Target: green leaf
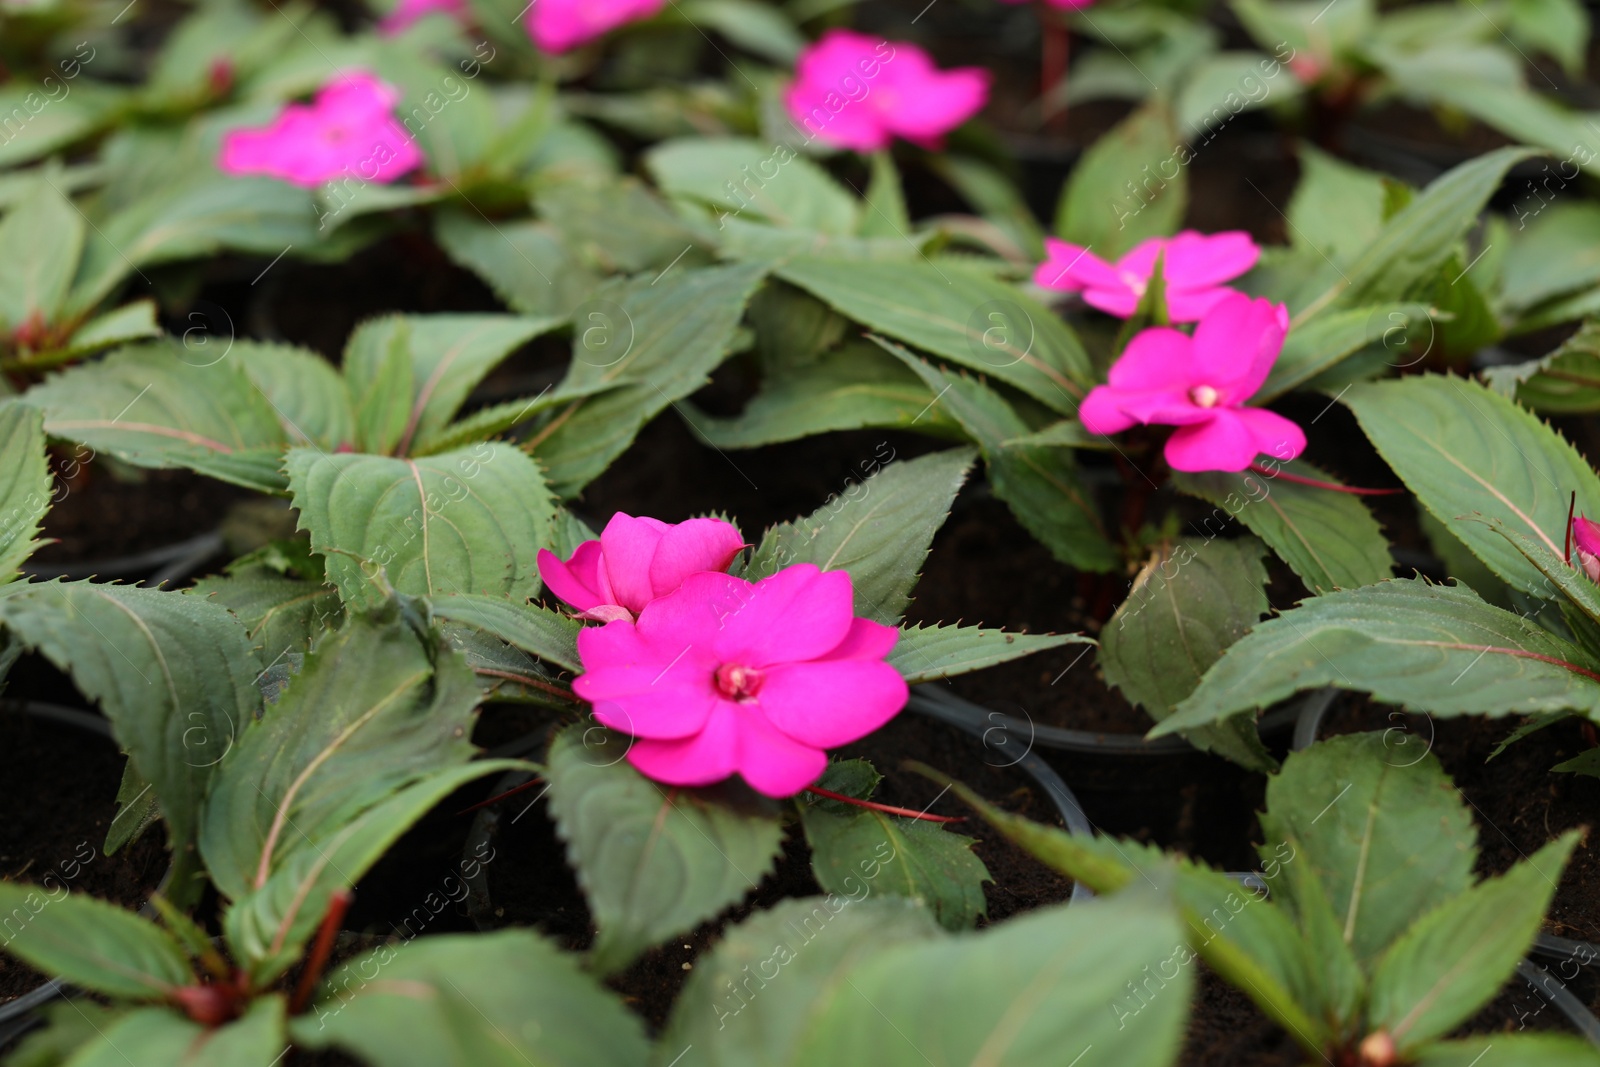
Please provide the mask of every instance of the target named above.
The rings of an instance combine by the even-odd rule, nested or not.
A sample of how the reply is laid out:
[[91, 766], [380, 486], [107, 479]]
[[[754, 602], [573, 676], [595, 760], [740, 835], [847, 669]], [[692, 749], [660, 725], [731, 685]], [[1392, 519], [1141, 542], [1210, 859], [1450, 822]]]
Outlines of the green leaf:
[[434, 616], [474, 627], [558, 667], [578, 673], [583, 670], [577, 651], [577, 636], [582, 628], [582, 622], [536, 605], [484, 596], [459, 594], [437, 597], [429, 604]]
[[[375, 444], [368, 450], [411, 454], [414, 444], [423, 443], [444, 430], [471, 392], [493, 368], [524, 343], [559, 324], [559, 319], [490, 315], [393, 315], [364, 323], [351, 338], [343, 366], [352, 394], [358, 398], [389, 394], [400, 381], [406, 394], [398, 406], [397, 432], [380, 447]], [[388, 366], [397, 347], [407, 364], [402, 370]]]
[[83, 215], [58, 188], [59, 171], [40, 170], [29, 193], [6, 212], [0, 223], [0, 331], [13, 332], [33, 319], [41, 325], [54, 325], [72, 282], [83, 249], [86, 227]]
[[71, 1067], [128, 1067], [128, 1063], [170, 1065], [174, 1067], [271, 1067], [282, 1057], [287, 1044], [285, 1034], [286, 1004], [281, 994], [253, 998], [243, 1017], [211, 1030], [168, 1008], [146, 1008], [127, 1013], [102, 1031], [70, 1059]]
[[1415, 1061], [1416, 1067], [1518, 1067], [1525, 1064], [1537, 1064], [1541, 1067], [1594, 1067], [1596, 1050], [1589, 1042], [1575, 1036], [1546, 1033], [1495, 1033], [1488, 1035], [1435, 1043], [1420, 1051]]
[[343, 609], [337, 591], [332, 585], [287, 576], [264, 566], [255, 565], [230, 570], [229, 574], [202, 578], [184, 593], [188, 595], [207, 598], [225, 607], [241, 620], [264, 663], [278, 664], [287, 653], [305, 653], [320, 635], [340, 618]]
[[0, 587], [16, 578], [20, 566], [42, 542], [37, 539], [42, 520], [52, 501], [54, 486], [46, 455], [46, 445], [42, 415], [38, 410], [19, 401], [0, 401]]
[[185, 849], [195, 833], [200, 804], [217, 765], [262, 706], [254, 681], [262, 669], [240, 622], [220, 606], [174, 592], [125, 586], [52, 582], [18, 587], [0, 599], [0, 624], [25, 646], [41, 653], [59, 669], [70, 673], [78, 690], [101, 707], [138, 775], [151, 784], [167, 819], [169, 840], [175, 850]]
[[[1102, 633], [1099, 660], [1107, 682], [1159, 721], [1168, 717], [1176, 705], [1192, 693], [1207, 670], [1269, 610], [1262, 543], [1249, 537], [1229, 542], [1187, 538], [1153, 555], [1135, 578], [1132, 589]], [[1191, 743], [1256, 769], [1269, 770], [1275, 765], [1249, 721], [1236, 720], [1186, 734]]]
[[106, 349], [162, 336], [163, 331], [157, 319], [157, 307], [151, 299], [135, 301], [93, 318], [71, 334], [62, 348], [37, 354], [31, 358], [43, 365], [56, 365], [79, 360]]
[[451, 260], [478, 275], [508, 307], [527, 315], [569, 315], [586, 300], [600, 281], [599, 276], [579, 262], [556, 228], [548, 222], [529, 220], [494, 222], [465, 210], [442, 210], [436, 217], [434, 236]]
[[179, 944], [155, 924], [117, 906], [82, 893], [72, 893], [58, 883], [54, 888], [4, 881], [0, 883], [0, 912], [6, 915], [4, 951], [46, 973], [63, 978], [86, 989], [109, 996], [140, 1001], [161, 1000], [176, 988], [192, 981], [191, 969]]
[[1297, 247], [1307, 247], [1335, 262], [1347, 262], [1380, 235], [1385, 219], [1385, 178], [1376, 173], [1352, 165], [1303, 142], [1298, 149], [1301, 177], [1286, 211], [1290, 242]]
[[625, 1009], [615, 995], [578, 969], [575, 957], [557, 950], [546, 938], [527, 930], [509, 930], [486, 934], [430, 937], [383, 946], [334, 969], [323, 982], [319, 999], [291, 1025], [296, 1042], [309, 1048], [339, 1047], [375, 1067], [433, 1067], [445, 1064], [471, 1064], [483, 1067], [524, 1067], [531, 1064], [559, 1064], [563, 1067], [623, 1067], [646, 1064], [649, 1049], [638, 1017]]
[[683, 13], [693, 22], [716, 31], [741, 48], [786, 67], [792, 64], [806, 42], [782, 9], [748, 0], [692, 0], [683, 6]]
[[942, 525], [975, 457], [971, 449], [957, 448], [897, 463], [892, 452], [887, 461], [864, 461], [870, 477], [853, 484], [809, 516], [768, 529], [742, 574], [748, 580], [757, 581], [795, 563], [811, 563], [823, 570], [848, 570], [854, 589], [856, 615], [893, 625], [902, 617], [936, 531]]
[[1375, 241], [1342, 272], [1342, 276], [1312, 304], [1317, 308], [1337, 298], [1347, 308], [1388, 301], [1412, 292], [1449, 258], [1512, 166], [1536, 153], [1528, 149], [1507, 147], [1490, 152], [1458, 166], [1437, 179], [1386, 223]]
[[[72, 94], [53, 101], [46, 96], [37, 83], [17, 81], [0, 88], [0, 114], [6, 117], [6, 125], [0, 128], [7, 135], [0, 145], [0, 167], [8, 168], [43, 157], [92, 133], [99, 124], [103, 114], [119, 95], [85, 79]], [[73, 54], [81, 57], [84, 40]]]
[[99, 361], [54, 376], [28, 392], [28, 402], [44, 410], [48, 434], [82, 443], [136, 466], [155, 468], [183, 467], [236, 484], [269, 492], [281, 491], [284, 485], [279, 469], [285, 437], [274, 410], [241, 369], [230, 361], [195, 363], [181, 344], [168, 340], [120, 350]]
[[[642, 278], [608, 285], [580, 310], [575, 322], [573, 358], [565, 378], [554, 394], [556, 399], [569, 401], [531, 440], [528, 446], [548, 472], [550, 484], [563, 498], [576, 494], [627, 449], [643, 424], [674, 402], [699, 389], [734, 347], [742, 311], [764, 276], [764, 267], [736, 265], [697, 270], [679, 269], [653, 282]], [[590, 395], [607, 384], [620, 386], [601, 395]]]
[[[954, 931], [970, 929], [987, 908], [982, 883], [992, 879], [985, 865], [970, 849], [975, 840], [949, 831], [938, 824], [889, 815], [807, 795], [800, 805], [802, 823], [812, 854], [810, 865], [821, 889], [854, 898], [864, 892], [876, 892], [921, 900], [944, 927]], [[865, 800], [870, 798], [880, 777], [866, 760], [832, 762], [816, 786]]]
[[1522, 44], [1538, 50], [1558, 60], [1569, 76], [1581, 76], [1585, 52], [1590, 36], [1590, 22], [1586, 9], [1576, 0], [1510, 0], [1507, 10], [1510, 36]]
[[1554, 351], [1539, 359], [1520, 364], [1485, 368], [1482, 374], [1489, 388], [1506, 396], [1514, 396], [1519, 403], [1536, 411], [1548, 414], [1589, 414], [1600, 412], [1600, 322], [1591, 320], [1586, 322]]
[[905, 202], [900, 174], [888, 150], [878, 150], [869, 156], [870, 176], [861, 226], [862, 236], [877, 237], [903, 237], [911, 230], [912, 226]]
[[1368, 1025], [1389, 1031], [1402, 1054], [1421, 1050], [1429, 1042], [1455, 1030], [1500, 990], [1531, 946], [1579, 834], [1571, 830], [1502, 874], [1441, 902], [1412, 925], [1383, 954], [1374, 968], [1368, 1012]]
[[[674, 1008], [663, 1036], [657, 1041], [659, 1067], [682, 1049], [681, 1067], [799, 1067], [796, 1052], [818, 1013], [832, 1000], [856, 995], [849, 990], [850, 975], [865, 962], [893, 946], [931, 940], [941, 934], [925, 907], [916, 901], [888, 896], [869, 898], [871, 886], [863, 893], [783, 900], [729, 928], [710, 954], [700, 957]], [[761, 995], [782, 976], [782, 994]]]
[[599, 930], [592, 951], [592, 966], [602, 974], [620, 970], [646, 949], [691, 928], [741, 900], [773, 866], [783, 834], [780, 822], [771, 815], [741, 812], [705, 792], [662, 787], [638, 774], [624, 759], [629, 742], [621, 736], [576, 725], [561, 732], [551, 744], [547, 762], [550, 808]]
[[437, 635], [420, 631], [407, 610], [391, 602], [380, 614], [350, 616], [341, 629], [321, 639], [275, 703], [244, 733], [218, 773], [208, 800], [199, 846], [215, 884], [232, 902], [224, 922], [230, 944], [255, 981], [264, 983], [290, 966], [326, 911], [333, 892], [352, 886], [388, 845], [439, 797], [494, 768], [488, 761], [465, 765], [475, 751], [469, 739], [480, 695], [473, 675], [459, 655], [439, 647]]
[[883, 346], [919, 375], [950, 414], [983, 450], [993, 491], [1005, 502], [1021, 523], [1062, 561], [1083, 570], [1106, 571], [1117, 565], [1117, 555], [1106, 537], [1095, 500], [1079, 477], [1071, 452], [1057, 447], [1019, 442], [1029, 434], [1029, 427], [1005, 399], [982, 382], [937, 368], [896, 345], [884, 342]]
[[1157, 96], [1097, 141], [1079, 160], [1062, 192], [1055, 220], [1057, 236], [1086, 248], [1103, 259], [1112, 262], [1144, 239], [1174, 234], [1181, 225], [1187, 202], [1187, 175], [1182, 166], [1173, 166], [1174, 174], [1165, 173], [1166, 165], [1188, 161], [1174, 159], [1181, 140], [1168, 104]]
[[698, 413], [693, 420], [701, 435], [715, 447], [730, 449], [752, 448], [832, 431], [872, 427], [915, 430], [932, 434], [959, 434], [959, 428], [934, 401], [934, 395], [916, 375], [872, 345], [853, 340], [840, 349], [822, 355], [803, 365], [770, 372], [764, 377], [759, 391], [736, 418], [719, 418]]
[[[1176, 126], [1183, 140], [1203, 146], [1232, 118], [1246, 111], [1268, 106], [1273, 87], [1262, 80], [1263, 67], [1274, 62], [1253, 51], [1222, 51], [1201, 59], [1190, 72], [1176, 101]], [[1280, 84], [1280, 99], [1296, 95], [1304, 89], [1300, 82], [1290, 76]], [[1261, 96], [1255, 96], [1248, 87], [1265, 89]]]
[[1021, 193], [1009, 178], [987, 163], [972, 157], [944, 153], [928, 157], [927, 163], [981, 213], [983, 218], [995, 225], [1014, 243], [1020, 260], [1037, 262], [1045, 257], [1043, 229]]
[[1422, 303], [1395, 303], [1322, 312], [1290, 332], [1267, 381], [1251, 402], [1261, 405], [1289, 391], [1306, 385], [1368, 347], [1381, 344], [1395, 366], [1409, 366], [1407, 351], [1414, 343], [1429, 344], [1435, 337], [1434, 309]]
[[1415, 759], [1390, 747], [1383, 732], [1334, 737], [1288, 756], [1280, 773], [1269, 780], [1262, 830], [1267, 839], [1288, 840], [1296, 850], [1295, 864], [1303, 864], [1316, 877], [1341, 926], [1343, 939], [1364, 967], [1371, 967], [1422, 914], [1471, 886], [1477, 835], [1467, 806], [1430, 752]]
[[[1304, 943], [1282, 909], [1255, 896], [1226, 875], [1177, 856], [1174, 885], [1185, 928], [1185, 941], [1221, 976], [1244, 991], [1310, 1051], [1320, 1050], [1326, 1027], [1307, 1012], [1320, 993], [1318, 978], [1329, 961], [1311, 958], [1304, 950]], [[923, 768], [923, 774], [943, 782], [1009, 840], [1050, 867], [1104, 895], [1170, 878], [1174, 864], [1155, 847], [1128, 840], [1081, 836], [1033, 822], [990, 805], [965, 785]], [[1285, 860], [1274, 857], [1264, 863], [1264, 877], [1271, 886], [1293, 864], [1293, 852]], [[1112, 1009], [1119, 1019], [1138, 1012], [1114, 1004]]]
[[1571, 445], [1531, 414], [1475, 382], [1429, 375], [1352, 386], [1343, 398], [1378, 451], [1417, 498], [1501, 578], [1515, 588], [1540, 596], [1546, 595], [1547, 582], [1510, 543], [1487, 527], [1484, 519], [1500, 519], [1519, 532], [1532, 536], [1559, 555], [1572, 492], [1576, 491], [1579, 512], [1600, 512], [1600, 479]]
[[347, 344], [343, 362], [343, 375], [353, 407], [356, 430], [355, 445], [360, 451], [382, 455], [394, 454], [405, 432], [418, 384], [415, 380], [409, 349], [410, 322], [399, 316], [365, 322], [353, 332]]
[[[1163, 1067], [1177, 1060], [1193, 977], [1175, 908], [1144, 893], [1127, 893], [1105, 901], [1046, 908], [972, 934], [889, 947], [852, 968], [845, 978], [850, 989], [826, 1001], [812, 1018], [794, 1052], [792, 1063], [850, 1063], [864, 1049], [873, 1049], [872, 1062], [887, 1067], [925, 1067], [934, 1053], [946, 1062], [1009, 1065], [1067, 1064], [1091, 1049], [1113, 1063]], [[1145, 1001], [1128, 992], [1152, 972], [1159, 973]]]
[[550, 540], [555, 505], [535, 463], [514, 446], [485, 442], [469, 449], [412, 459], [291, 449], [286, 466], [301, 528], [311, 531], [312, 550], [327, 556], [327, 574], [347, 605], [372, 605], [384, 599], [383, 582], [402, 593], [425, 596], [470, 592], [527, 599], [540, 591], [535, 553]]
[[739, 216], [743, 214], [768, 221], [779, 227], [843, 236], [855, 233], [858, 207], [856, 199], [816, 163], [798, 154], [790, 147], [745, 139], [700, 137], [663, 142], [645, 154], [644, 164], [659, 186], [669, 196], [705, 205], [723, 215]]
[[224, 249], [276, 256], [296, 246], [309, 250], [318, 240], [310, 191], [285, 182], [267, 178], [229, 176], [215, 171], [188, 182], [165, 186], [96, 223], [91, 231], [68, 306], [74, 310], [88, 310], [106, 298], [129, 274], [158, 263], [209, 255]]
[[[1362, 586], [1390, 577], [1392, 565], [1386, 537], [1365, 504], [1357, 496], [1248, 472], [1173, 473], [1173, 485], [1216, 506], [1198, 525], [1208, 538], [1215, 537], [1232, 517], [1259, 536], [1315, 593]], [[1283, 466], [1289, 473], [1337, 484], [1341, 483], [1306, 462], [1298, 461]]]
[[1573, 708], [1589, 714], [1600, 712], [1600, 684], [1560, 664], [1585, 662], [1581, 651], [1525, 618], [1486, 604], [1466, 586], [1437, 586], [1420, 579], [1393, 579], [1371, 586], [1314, 597], [1262, 624], [1232, 646], [1172, 717], [1157, 725], [1150, 736], [1167, 734], [1269, 706], [1302, 690], [1330, 685], [1371, 694], [1381, 702], [1438, 715], [1535, 713]]
[[354, 445], [356, 439], [355, 416], [349, 393], [338, 370], [318, 353], [294, 346], [236, 340], [225, 354], [238, 362], [276, 414], [288, 443], [295, 446], [312, 446], [331, 451]]
[[1589, 202], [1558, 202], [1547, 206], [1536, 197], [1537, 213], [1528, 222], [1521, 219], [1503, 262], [1500, 298], [1511, 310], [1525, 310], [1553, 298], [1592, 288], [1600, 281], [1600, 206]]
[[1070, 644], [1093, 644], [1092, 639], [1080, 634], [1032, 634], [960, 625], [917, 626], [902, 627], [898, 640], [886, 660], [914, 684], [947, 678]]
[[1076, 337], [1058, 316], [1011, 286], [950, 264], [859, 262], [801, 257], [785, 264], [777, 271], [784, 279], [816, 295], [848, 318], [929, 352], [1012, 385], [1064, 414], [1074, 412], [1092, 375], [1086, 353]]
[[539, 214], [561, 233], [565, 245], [608, 273], [636, 273], [647, 270], [661, 271], [697, 244], [710, 244], [709, 239], [684, 224], [654, 192], [633, 176], [612, 176], [575, 168], [571, 171], [541, 174], [535, 187], [535, 206]]

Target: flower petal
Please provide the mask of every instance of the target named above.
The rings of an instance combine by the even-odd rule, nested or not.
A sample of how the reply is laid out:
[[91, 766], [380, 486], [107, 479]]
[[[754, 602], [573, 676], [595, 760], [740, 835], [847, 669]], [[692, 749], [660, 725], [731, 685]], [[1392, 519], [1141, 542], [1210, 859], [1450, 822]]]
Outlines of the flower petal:
[[1296, 423], [1267, 409], [1258, 407], [1244, 407], [1237, 409], [1236, 416], [1244, 422], [1254, 437], [1258, 452], [1269, 456], [1281, 462], [1287, 462], [1299, 456], [1304, 450], [1307, 444], [1304, 432]]
[[720, 660], [756, 667], [816, 659], [842, 643], [853, 623], [853, 593], [849, 574], [841, 570], [822, 572], [811, 564], [799, 564], [782, 570], [750, 587], [746, 601], [737, 605], [722, 619], [722, 627], [712, 646]]
[[1254, 267], [1260, 256], [1260, 249], [1245, 231], [1225, 231], [1207, 235], [1194, 231], [1182, 231], [1167, 242], [1164, 261], [1164, 278], [1169, 288], [1193, 291], [1217, 286], [1240, 276]]
[[740, 714], [736, 705], [718, 700], [703, 729], [693, 736], [675, 740], [638, 739], [630, 747], [627, 754], [628, 762], [648, 778], [671, 785], [692, 786], [708, 785], [723, 780], [735, 772], [738, 763]]
[[1117, 404], [1118, 391], [1106, 386], [1095, 386], [1080, 405], [1078, 416], [1085, 429], [1091, 433], [1108, 435], [1120, 432], [1133, 426], [1136, 420], [1125, 414]]
[[900, 633], [896, 627], [880, 624], [868, 619], [858, 617], [853, 619], [850, 628], [842, 642], [823, 657], [824, 661], [865, 659], [880, 660], [890, 652], [899, 639]]
[[685, 647], [692, 647], [697, 655], [715, 656], [717, 642], [724, 632], [730, 619], [740, 613], [755, 596], [756, 584], [723, 573], [707, 571], [690, 575], [675, 593], [652, 600], [639, 615], [637, 625], [641, 638], [650, 644], [655, 653], [674, 657]]
[[[700, 686], [662, 685], [615, 697], [591, 698], [596, 719], [608, 727], [641, 739], [667, 740], [685, 738], [700, 733], [706, 726], [720, 699], [707, 681]], [[579, 684], [589, 675], [574, 682], [575, 692]]]
[[1153, 327], [1142, 331], [1131, 340], [1109, 371], [1108, 384], [1119, 391], [1173, 390], [1186, 391], [1197, 382], [1192, 371], [1193, 358], [1191, 338], [1182, 332], [1166, 327]]
[[654, 598], [650, 580], [650, 571], [655, 552], [664, 535], [667, 524], [648, 518], [637, 518], [618, 511], [608, 522], [600, 537], [605, 571], [616, 602], [637, 614]]
[[589, 541], [580, 545], [569, 562], [564, 562], [552, 551], [541, 549], [537, 554], [537, 569], [542, 582], [554, 595], [580, 611], [587, 611], [604, 603], [594, 587], [592, 578], [599, 564], [600, 546], [599, 541]]
[[1174, 469], [1189, 472], [1214, 471], [1241, 471], [1249, 468], [1260, 454], [1266, 453], [1286, 462], [1298, 455], [1305, 447], [1304, 434], [1294, 422], [1261, 408], [1217, 408], [1211, 420], [1205, 423], [1181, 427], [1168, 441], [1165, 448], [1166, 459]]
[[1122, 283], [1111, 266], [1084, 247], [1047, 236], [1045, 243], [1047, 259], [1036, 268], [1033, 281], [1041, 287], [1061, 291], [1078, 291], [1090, 286], [1115, 287]]
[[660, 538], [649, 566], [649, 582], [656, 597], [676, 590], [690, 574], [706, 571], [726, 571], [735, 556], [745, 545], [738, 529], [724, 520], [709, 518], [690, 519], [668, 528]]
[[1266, 379], [1280, 352], [1286, 331], [1279, 306], [1265, 299], [1253, 299], [1243, 294], [1232, 294], [1209, 311], [1196, 327], [1193, 339], [1193, 382], [1209, 384], [1218, 390], [1226, 404], [1238, 406], [1255, 394]]
[[831, 748], [850, 743], [880, 728], [904, 707], [909, 695], [908, 685], [899, 671], [880, 660], [850, 659], [787, 664], [769, 669], [763, 681], [757, 703], [772, 725], [796, 741], [818, 748]]
[[966, 122], [981, 110], [987, 101], [990, 81], [989, 71], [969, 67], [947, 71], [929, 70], [895, 100], [884, 116], [885, 126], [909, 140], [922, 141], [940, 137]]

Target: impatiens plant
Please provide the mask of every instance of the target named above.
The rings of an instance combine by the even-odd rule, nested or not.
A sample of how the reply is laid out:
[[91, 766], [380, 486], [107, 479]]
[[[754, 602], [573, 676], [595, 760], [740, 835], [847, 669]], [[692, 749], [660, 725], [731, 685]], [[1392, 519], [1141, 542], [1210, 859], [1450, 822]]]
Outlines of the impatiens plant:
[[[1558, 1034], [1506, 1033], [1452, 1039], [1451, 1035], [1504, 987], [1531, 945], [1579, 835], [1569, 832], [1497, 876], [1479, 879], [1474, 873], [1478, 835], [1469, 809], [1431, 754], [1401, 764], [1381, 732], [1333, 738], [1291, 755], [1268, 785], [1261, 823], [1261, 888], [1249, 888], [1200, 863], [1179, 859], [1172, 884], [1183, 922], [1182, 943], [1151, 956], [1144, 980], [1131, 981], [1108, 1004], [1120, 1027], [1137, 1031], [1199, 958], [1279, 1023], [1311, 1062], [1356, 1067], [1468, 1064], [1489, 1054], [1506, 1063], [1594, 1064], [1597, 1054], [1585, 1040]], [[1135, 841], [1076, 837], [1000, 811], [957, 784], [956, 790], [1006, 836], [1044, 861], [1104, 894], [1138, 895], [1169, 861], [1158, 850]]]
[[600, 37], [618, 27], [628, 23], [653, 16], [665, 6], [665, 0], [545, 0], [530, 6], [526, 16], [526, 26], [535, 43], [546, 52], [561, 53]]
[[1149, 238], [1110, 264], [1085, 248], [1052, 238], [1045, 239], [1047, 259], [1036, 268], [1033, 281], [1042, 288], [1081, 293], [1086, 304], [1123, 319], [1132, 317], [1144, 299], [1159, 259], [1165, 313], [1170, 323], [1196, 322], [1235, 291], [1224, 285], [1249, 271], [1260, 257], [1260, 248], [1243, 231], [1206, 235], [1186, 230], [1169, 238]]

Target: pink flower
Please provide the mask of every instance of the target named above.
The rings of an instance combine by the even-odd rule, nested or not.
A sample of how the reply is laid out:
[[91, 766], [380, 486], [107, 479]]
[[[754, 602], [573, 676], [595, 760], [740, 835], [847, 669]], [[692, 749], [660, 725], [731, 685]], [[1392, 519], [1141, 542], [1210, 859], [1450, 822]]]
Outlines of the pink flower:
[[377, 25], [378, 32], [386, 37], [399, 35], [426, 16], [435, 12], [447, 14], [458, 21], [464, 21], [468, 15], [464, 0], [401, 0]]
[[1263, 408], [1242, 406], [1261, 388], [1278, 356], [1289, 324], [1285, 307], [1234, 293], [1205, 315], [1190, 336], [1172, 328], [1154, 327], [1136, 335], [1109, 371], [1109, 384], [1092, 389], [1078, 412], [1084, 428], [1095, 434], [1112, 434], [1138, 423], [1179, 426], [1164, 447], [1167, 461], [1174, 469], [1187, 472], [1245, 470], [1264, 452], [1283, 462], [1294, 458], [1305, 448], [1305, 435], [1295, 423]]
[[547, 53], [562, 53], [601, 36], [622, 25], [654, 16], [664, 5], [666, 0], [535, 0], [525, 19], [525, 25], [537, 46]]
[[1158, 255], [1162, 255], [1164, 285], [1169, 319], [1174, 322], [1195, 322], [1235, 291], [1221, 284], [1247, 272], [1259, 259], [1260, 249], [1244, 231], [1232, 231], [1207, 235], [1185, 230], [1170, 238], [1152, 238], [1140, 243], [1111, 265], [1082, 247], [1052, 238], [1045, 239], [1048, 257], [1036, 270], [1033, 281], [1042, 288], [1082, 293], [1085, 303], [1123, 319], [1134, 313], [1150, 279]]
[[583, 542], [566, 562], [548, 550], [541, 550], [536, 558], [541, 578], [554, 594], [579, 610], [579, 617], [598, 621], [631, 620], [651, 601], [676, 591], [688, 576], [703, 571], [725, 571], [744, 543], [737, 528], [721, 519], [700, 518], [673, 525], [648, 517], [635, 518], [619, 512], [608, 522], [599, 539]]
[[1571, 519], [1571, 537], [1581, 569], [1592, 581], [1600, 583], [1600, 525], [1584, 516], [1578, 516]]
[[581, 631], [577, 645], [586, 672], [574, 681], [574, 692], [592, 703], [599, 722], [636, 738], [627, 758], [643, 775], [671, 785], [704, 786], [738, 773], [756, 790], [773, 798], [793, 795], [814, 782], [827, 766], [826, 749], [846, 744], [879, 728], [902, 709], [909, 694], [902, 674], [883, 660], [899, 636], [894, 628], [854, 616], [850, 575], [800, 563], [753, 584], [715, 571], [690, 575], [678, 591], [649, 603], [634, 623], [619, 621]]
[[392, 182], [423, 163], [423, 156], [410, 135], [392, 116], [399, 92], [365, 71], [350, 71], [322, 87], [312, 104], [289, 104], [269, 126], [231, 130], [224, 134], [218, 165], [224, 172], [235, 175], [264, 174], [312, 188], [337, 177], [353, 175], [365, 181]]
[[888, 41], [835, 28], [803, 52], [798, 59], [795, 79], [784, 94], [790, 117], [823, 143], [859, 151], [874, 151], [887, 147], [896, 135], [926, 147], [937, 148], [943, 136], [975, 115], [987, 101], [990, 74], [979, 67], [940, 71], [925, 52], [913, 45]]

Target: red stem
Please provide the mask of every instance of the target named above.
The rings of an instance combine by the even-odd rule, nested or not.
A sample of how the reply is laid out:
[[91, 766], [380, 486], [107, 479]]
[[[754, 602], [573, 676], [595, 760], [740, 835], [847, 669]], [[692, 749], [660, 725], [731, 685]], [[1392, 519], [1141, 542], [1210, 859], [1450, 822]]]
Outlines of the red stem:
[[965, 822], [964, 817], [950, 817], [938, 816], [863, 800], [817, 787], [809, 787], [804, 791], [829, 799], [875, 811], [898, 816], [939, 823]]
[[1061, 16], [1047, 6], [1040, 5], [1040, 17], [1043, 33], [1041, 63], [1041, 106], [1043, 117], [1058, 131], [1064, 126], [1067, 115], [1066, 102], [1056, 104], [1052, 99], [1066, 78], [1069, 62], [1069, 31]]
[[1600, 683], [1600, 674], [1560, 658], [1548, 655], [1520, 649], [1495, 646], [1479, 646], [1467, 643], [1420, 640], [1421, 641], [1405, 641], [1400, 643], [1446, 648], [1467, 651], [1502, 654], [1517, 658], [1526, 658], [1562, 667]]
[[304, 1010], [326, 966], [345, 915], [354, 896], [350, 890], [340, 890], [333, 894], [328, 910], [318, 930], [313, 947], [289, 1007], [290, 1014], [297, 1014]]
[[473, 812], [492, 805], [512, 796], [525, 791], [542, 782], [542, 778], [534, 777], [529, 781], [491, 798], [458, 811], [455, 815], [462, 815]]
[[1275, 473], [1253, 463], [1249, 470], [1269, 478], [1280, 479], [1293, 483], [1354, 495], [1396, 495], [1407, 491], [1402, 488], [1380, 489], [1349, 487], [1296, 475], [1280, 470]]

